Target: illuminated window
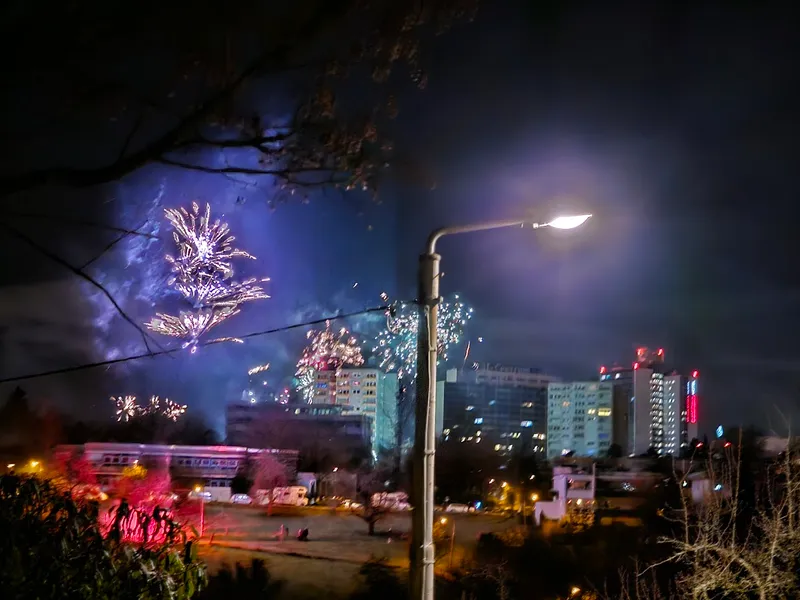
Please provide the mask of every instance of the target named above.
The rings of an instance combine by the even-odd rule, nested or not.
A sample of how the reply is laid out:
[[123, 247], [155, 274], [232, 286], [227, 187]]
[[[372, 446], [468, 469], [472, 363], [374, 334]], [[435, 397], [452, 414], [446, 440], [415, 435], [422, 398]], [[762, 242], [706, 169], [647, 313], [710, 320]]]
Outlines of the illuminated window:
[[521, 427], [528, 428], [532, 427], [533, 426], [533, 422], [529, 420], [525, 421], [521, 421]]
[[483, 418], [481, 417], [477, 417], [479, 418], [475, 418], [474, 421], [475, 424], [482, 424], [483, 422]]
[[612, 412], [610, 408], [599, 408], [597, 411], [598, 416], [602, 417], [606, 417], [611, 416], [611, 412]]

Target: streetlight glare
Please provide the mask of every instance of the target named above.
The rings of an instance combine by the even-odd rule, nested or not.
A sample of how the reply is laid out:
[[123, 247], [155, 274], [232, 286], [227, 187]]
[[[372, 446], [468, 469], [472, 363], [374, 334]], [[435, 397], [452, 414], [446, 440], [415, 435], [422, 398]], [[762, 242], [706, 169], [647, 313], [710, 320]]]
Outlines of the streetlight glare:
[[548, 226], [558, 229], [570, 229], [577, 228], [588, 220], [593, 215], [589, 214], [585, 214], [581, 215], [560, 216], [547, 223]]

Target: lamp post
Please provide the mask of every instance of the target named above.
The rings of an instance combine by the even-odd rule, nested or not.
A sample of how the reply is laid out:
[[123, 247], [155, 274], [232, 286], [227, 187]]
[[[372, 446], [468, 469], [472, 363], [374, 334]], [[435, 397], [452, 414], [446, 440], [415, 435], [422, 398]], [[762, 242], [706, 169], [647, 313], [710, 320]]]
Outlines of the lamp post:
[[412, 515], [412, 538], [410, 546], [410, 600], [434, 600], [434, 565], [435, 561], [433, 538], [434, 508], [434, 474], [437, 359], [437, 326], [441, 256], [436, 253], [436, 244], [443, 236], [488, 230], [529, 225], [534, 229], [549, 227], [560, 229], [571, 229], [579, 226], [592, 216], [584, 214], [571, 216], [560, 216], [546, 223], [535, 223], [525, 219], [506, 220], [437, 229], [430, 234], [425, 249], [419, 260], [418, 283], [418, 301], [420, 306], [417, 366], [416, 393], [413, 490], [415, 506]]
[[195, 486], [194, 491], [198, 494], [200, 502], [200, 526], [199, 537], [202, 538], [204, 534], [205, 523], [204, 514], [204, 506], [205, 502], [204, 493], [204, 488], [198, 485], [199, 486]]

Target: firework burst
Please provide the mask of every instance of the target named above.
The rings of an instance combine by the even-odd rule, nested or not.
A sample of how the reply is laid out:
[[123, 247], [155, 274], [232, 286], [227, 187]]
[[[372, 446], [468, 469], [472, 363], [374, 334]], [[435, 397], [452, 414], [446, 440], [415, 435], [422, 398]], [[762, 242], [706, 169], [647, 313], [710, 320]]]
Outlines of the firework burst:
[[118, 422], [122, 421], [126, 422], [143, 414], [143, 410], [137, 403], [136, 396], [130, 395], [125, 396], [111, 397], [111, 401], [115, 403], [117, 420]]
[[[166, 255], [165, 260], [171, 265], [172, 275], [167, 284], [179, 292], [192, 307], [193, 311], [181, 311], [177, 316], [159, 313], [146, 324], [149, 329], [160, 334], [185, 340], [183, 346], [196, 350], [199, 339], [222, 322], [238, 314], [240, 304], [269, 297], [259, 283], [270, 281], [266, 278], [259, 280], [252, 278], [241, 282], [231, 281], [234, 271], [232, 261], [241, 258], [254, 260], [256, 258], [245, 251], [233, 247], [234, 237], [230, 233], [228, 225], [217, 220], [212, 222], [209, 204], [202, 213], [197, 203], [193, 203], [191, 211], [182, 208], [165, 210], [166, 217], [173, 229], [173, 239], [177, 247], [177, 255]], [[234, 338], [220, 338], [212, 341], [238, 341]]]
[[138, 405], [136, 396], [130, 395], [125, 396], [111, 397], [111, 401], [115, 403], [117, 419], [118, 422], [123, 421], [127, 422], [136, 418], [149, 415], [159, 415], [176, 422], [186, 411], [187, 406], [178, 404], [166, 397], [163, 401], [157, 396], [151, 396], [149, 403], [145, 406]]
[[181, 405], [167, 398], [165, 398], [163, 407], [160, 412], [161, 415], [175, 422], [187, 411], [187, 405]]
[[[418, 346], [419, 318], [416, 303], [394, 302], [386, 314], [386, 326], [377, 336], [373, 350], [379, 361], [379, 367], [391, 372], [397, 372], [400, 377], [415, 378]], [[448, 361], [450, 349], [462, 341], [466, 324], [472, 318], [473, 309], [467, 306], [456, 294], [452, 300], [443, 300], [438, 306], [437, 333], [437, 350], [440, 361]]]
[[346, 366], [359, 366], [364, 364], [361, 348], [357, 341], [346, 328], [342, 328], [335, 332], [331, 328], [330, 320], [325, 322], [325, 329], [318, 331], [312, 330], [307, 333], [308, 344], [304, 350], [300, 359], [297, 364], [297, 370], [295, 375], [297, 382], [296, 389], [309, 404], [313, 399], [317, 371], [337, 371]]
[[266, 371], [270, 368], [270, 363], [266, 363], [266, 364], [256, 366], [248, 370], [248, 375], [251, 376]]

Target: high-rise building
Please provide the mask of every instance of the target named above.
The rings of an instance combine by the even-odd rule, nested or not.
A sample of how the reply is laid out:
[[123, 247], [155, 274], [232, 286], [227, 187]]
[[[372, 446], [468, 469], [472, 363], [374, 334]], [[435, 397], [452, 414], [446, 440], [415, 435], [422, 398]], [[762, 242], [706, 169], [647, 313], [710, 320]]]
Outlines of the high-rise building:
[[440, 392], [437, 385], [437, 398], [442, 407], [442, 435], [447, 439], [478, 443], [482, 442], [491, 443], [497, 451], [507, 451], [524, 445], [532, 451], [544, 453], [546, 433], [547, 384], [557, 379], [535, 369], [503, 366], [492, 364], [476, 365], [471, 369], [464, 370], [456, 369], [448, 370]]
[[580, 382], [550, 383], [548, 387], [548, 410], [546, 442], [547, 458], [554, 458], [571, 453], [578, 456], [605, 456], [614, 440], [614, 420], [617, 416], [614, 410], [614, 385], [608, 381], [601, 382]]
[[676, 456], [680, 454], [684, 441], [683, 433], [685, 429], [682, 424], [685, 420], [682, 400], [684, 388], [682, 376], [676, 372], [664, 376], [664, 453]]
[[686, 451], [689, 447], [691, 440], [698, 437], [698, 402], [699, 392], [698, 388], [699, 372], [695, 370], [687, 377], [674, 371], [665, 376], [664, 410], [665, 426], [665, 454], [678, 455]]
[[325, 404], [341, 406], [344, 415], [364, 415], [372, 421], [372, 448], [374, 453], [381, 449], [392, 449], [396, 442], [398, 380], [397, 374], [387, 373], [375, 368], [342, 368], [337, 370], [321, 371], [316, 374], [316, 386], [312, 404]]
[[614, 403], [621, 411], [623, 406], [627, 406], [627, 435], [616, 435], [615, 440], [627, 454], [636, 455], [645, 453], [652, 449], [661, 455], [678, 455], [692, 437], [696, 437], [697, 425], [697, 371], [693, 372], [692, 377], [686, 378], [674, 371], [667, 372], [665, 365], [665, 354], [663, 349], [652, 352], [645, 348], [638, 348], [635, 361], [630, 368], [615, 366], [610, 368], [600, 367], [600, 381], [613, 383], [614, 389]]

